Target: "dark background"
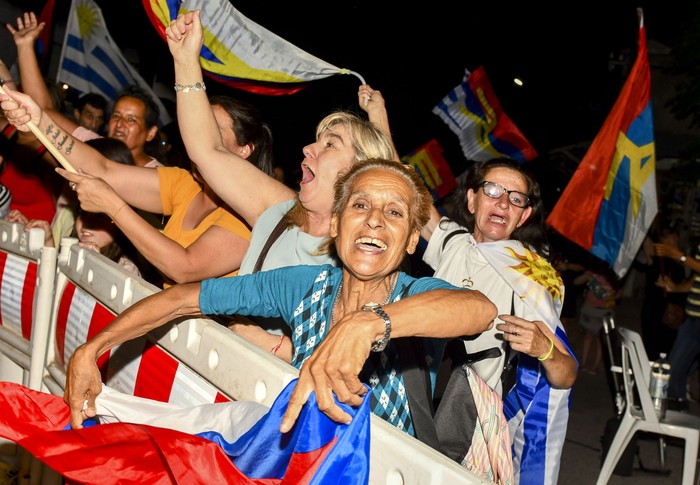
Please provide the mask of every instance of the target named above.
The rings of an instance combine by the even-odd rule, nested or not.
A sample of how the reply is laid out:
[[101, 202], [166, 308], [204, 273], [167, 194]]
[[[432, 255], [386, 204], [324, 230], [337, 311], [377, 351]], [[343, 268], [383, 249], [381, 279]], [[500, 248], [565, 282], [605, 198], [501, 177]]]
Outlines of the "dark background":
[[[544, 186], [549, 176], [560, 175], [552, 184], [566, 184], [561, 178], [573, 170], [553, 166], [546, 153], [559, 147], [592, 140], [612, 107], [635, 55], [638, 36], [636, 7], [643, 6], [648, 39], [674, 47], [696, 2], [688, 0], [667, 1], [591, 0], [567, 7], [547, 2], [476, 2], [434, 1], [417, 6], [393, 2], [292, 2], [245, 0], [232, 2], [244, 15], [297, 46], [333, 65], [359, 72], [373, 88], [381, 90], [387, 102], [392, 131], [400, 155], [408, 154], [434, 137], [441, 144], [456, 175], [468, 167], [456, 137], [432, 111], [436, 103], [462, 80], [465, 68], [471, 71], [483, 64], [503, 108], [541, 156], [530, 164]], [[298, 94], [272, 97], [255, 95], [207, 82], [210, 94], [227, 94], [250, 100], [260, 107], [275, 136], [276, 161], [292, 176], [302, 159], [301, 148], [313, 140], [316, 122], [336, 108], [356, 109], [358, 80], [353, 76], [338, 75], [310, 84]], [[172, 61], [166, 45], [150, 24], [140, 0], [97, 0], [112, 36], [123, 51], [137, 54], [138, 68], [147, 81], [155, 79], [172, 86]], [[55, 21], [65, 23], [70, 1], [56, 0]], [[14, 0], [17, 9], [40, 11], [45, 1]], [[516, 76], [524, 80], [524, 87], [516, 87], [511, 80]], [[63, 42], [54, 35], [54, 43]]]

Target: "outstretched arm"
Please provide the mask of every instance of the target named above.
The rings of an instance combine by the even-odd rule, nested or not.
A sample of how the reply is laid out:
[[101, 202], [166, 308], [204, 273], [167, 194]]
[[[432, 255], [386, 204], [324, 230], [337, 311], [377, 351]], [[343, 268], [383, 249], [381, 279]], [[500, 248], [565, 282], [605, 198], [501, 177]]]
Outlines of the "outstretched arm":
[[32, 98], [23, 93], [5, 89], [7, 95], [0, 95], [1, 106], [8, 120], [21, 131], [29, 131], [28, 122], [33, 122], [48, 139], [51, 144], [59, 150], [76, 169], [104, 179], [124, 201], [133, 206], [151, 212], [162, 213], [162, 204], [160, 198], [158, 171], [151, 169], [117, 163], [106, 158], [98, 151], [77, 139], [56, 124], [52, 118], [36, 104]]
[[12, 35], [17, 48], [21, 90], [34, 99], [41, 108], [50, 112], [55, 121], [65, 130], [71, 132], [79, 125], [58, 111], [54, 105], [39, 65], [34, 46], [36, 40], [45, 26], [43, 22], [39, 23], [33, 12], [25, 12], [22, 17], [17, 17], [17, 28], [8, 23], [6, 27]]
[[163, 274], [169, 282], [186, 283], [225, 275], [238, 269], [249, 244], [247, 240], [226, 228], [215, 225], [206, 230], [189, 246], [185, 247], [162, 233], [150, 224], [136, 212], [103, 180], [86, 173], [74, 174], [62, 169], [58, 169], [59, 174], [69, 181], [76, 192], [82, 208], [90, 212], [101, 212], [107, 214], [141, 254]]
[[[252, 226], [266, 209], [273, 205], [294, 198], [295, 192], [272, 177], [268, 176], [252, 164], [225, 148], [205, 90], [177, 91], [177, 110], [179, 127], [188, 155], [215, 193]], [[176, 83], [185, 86], [194, 86], [203, 81], [199, 58], [203, 38], [199, 9], [178, 16], [166, 30], [170, 50], [173, 56]]]
[[[87, 342], [76, 349], [68, 363], [66, 373], [66, 387], [63, 400], [69, 405], [71, 414], [70, 424], [73, 429], [82, 428], [82, 421], [96, 415], [95, 399], [102, 389], [101, 377], [96, 362], [101, 355], [118, 345], [138, 337], [179, 317], [188, 315], [200, 316], [199, 300], [200, 283], [194, 283], [185, 285], [177, 285], [150, 296], [134, 304], [115, 318], [108, 326]], [[87, 401], [87, 407], [83, 413], [84, 401]]]
[[[293, 427], [301, 409], [311, 393], [315, 392], [319, 408], [336, 422], [349, 423], [351, 417], [335, 404], [332, 393], [336, 394], [339, 401], [355, 406], [359, 405], [366, 390], [359, 378], [359, 374], [370, 353], [373, 342], [382, 339], [385, 331], [385, 322], [374, 313], [361, 310], [345, 314], [331, 330], [323, 342], [303, 364], [297, 385], [292, 395], [280, 428], [281, 432], [287, 432]], [[490, 328], [497, 313], [495, 305], [480, 292], [458, 289], [436, 289], [405, 298], [382, 307], [391, 319], [391, 338], [415, 336], [420, 337], [449, 338], [478, 334]]]

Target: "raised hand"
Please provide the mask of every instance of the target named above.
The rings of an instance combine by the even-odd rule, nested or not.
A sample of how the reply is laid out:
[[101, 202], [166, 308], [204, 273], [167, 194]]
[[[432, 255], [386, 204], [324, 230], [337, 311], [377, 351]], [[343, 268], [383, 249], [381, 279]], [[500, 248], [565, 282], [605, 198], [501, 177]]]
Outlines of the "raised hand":
[[203, 35], [200, 14], [200, 10], [195, 10], [178, 16], [166, 29], [167, 42], [171, 53], [175, 61], [196, 59], [198, 61], [203, 42]]
[[44, 28], [45, 24], [44, 22], [38, 23], [36, 16], [33, 12], [25, 12], [22, 17], [17, 17], [17, 28], [14, 28], [10, 23], [6, 24], [8, 31], [12, 34], [14, 42], [19, 49], [19, 47], [30, 46], [33, 50], [34, 43]]

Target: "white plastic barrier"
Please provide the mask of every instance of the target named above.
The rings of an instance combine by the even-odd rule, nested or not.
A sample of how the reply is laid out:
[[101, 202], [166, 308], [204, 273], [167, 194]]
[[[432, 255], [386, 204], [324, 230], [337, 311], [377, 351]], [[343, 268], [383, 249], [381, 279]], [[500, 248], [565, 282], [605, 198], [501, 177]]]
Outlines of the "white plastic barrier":
[[[212, 320], [199, 318], [182, 320], [160, 328], [141, 339], [126, 343], [114, 349], [98, 362], [106, 383], [117, 390], [162, 401], [197, 404], [231, 399], [255, 401], [269, 406], [287, 383], [299, 375], [296, 369], [237, 336]], [[133, 277], [117, 265], [97, 254], [75, 246], [63, 246], [58, 262], [58, 272], [44, 384], [50, 392], [62, 395], [65, 384], [65, 364], [77, 346], [103, 328], [120, 312], [139, 300], [160, 290], [141, 279]], [[378, 418], [372, 415], [370, 482], [378, 484], [462, 484], [491, 483], [480, 479], [444, 456]]]
[[41, 388], [41, 379], [46, 349], [56, 266], [56, 249], [44, 247], [44, 230], [35, 227], [25, 232], [23, 225], [0, 220], [0, 379], [15, 382], [37, 390]]

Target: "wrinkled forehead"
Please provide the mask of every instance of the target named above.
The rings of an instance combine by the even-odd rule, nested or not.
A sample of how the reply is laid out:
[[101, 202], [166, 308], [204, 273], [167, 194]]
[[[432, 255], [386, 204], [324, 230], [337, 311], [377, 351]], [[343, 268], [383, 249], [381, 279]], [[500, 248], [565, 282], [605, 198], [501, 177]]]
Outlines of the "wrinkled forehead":
[[526, 177], [518, 171], [505, 167], [496, 167], [489, 170], [484, 177], [484, 181], [494, 182], [499, 184], [509, 190], [516, 190], [525, 193], [529, 193], [530, 188]]

